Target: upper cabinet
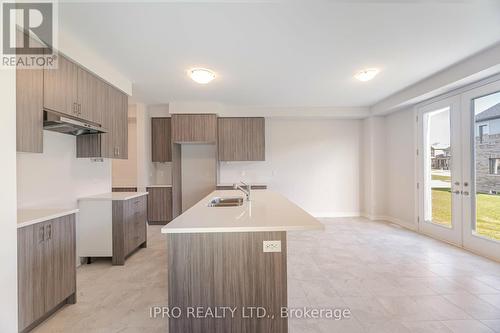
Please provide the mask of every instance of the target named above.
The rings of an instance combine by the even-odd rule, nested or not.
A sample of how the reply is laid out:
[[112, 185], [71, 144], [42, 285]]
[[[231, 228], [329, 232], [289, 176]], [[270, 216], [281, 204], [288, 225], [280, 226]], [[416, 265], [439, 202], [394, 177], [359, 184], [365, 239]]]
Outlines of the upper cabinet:
[[44, 108], [50, 110], [55, 111], [93, 122], [101, 125], [102, 119], [103, 106], [98, 104], [97, 99], [100, 79], [95, 76], [63, 56], [59, 54], [59, 61], [57, 69], [44, 69]]
[[83, 135], [77, 137], [77, 158], [103, 158], [124, 159], [128, 159], [128, 98], [125, 94], [104, 82], [98, 82], [97, 96], [96, 98], [99, 104], [103, 106], [101, 125], [108, 132], [101, 134]]
[[152, 158], [152, 162], [172, 162], [171, 137], [171, 118], [164, 117], [160, 118], [151, 118], [151, 136]]
[[261, 117], [240, 117], [236, 118], [222, 117], [218, 119], [218, 152], [220, 161], [265, 161], [265, 119]]
[[113, 158], [118, 159], [128, 159], [128, 99], [127, 95], [111, 87], [109, 100], [110, 102], [110, 107], [109, 111], [112, 113], [113, 127], [112, 125], [113, 151]]
[[44, 81], [43, 88], [43, 108], [54, 111], [77, 117], [79, 116], [78, 97], [78, 66], [63, 56], [59, 55], [58, 58], [58, 65], [57, 69], [44, 69], [43, 77]]
[[16, 95], [17, 151], [21, 152], [42, 153], [43, 149], [43, 69], [16, 69]]
[[172, 143], [216, 143], [217, 139], [217, 116], [214, 114], [173, 114], [171, 122], [172, 128]]
[[63, 56], [58, 54], [58, 67], [54, 69], [17, 69], [16, 74], [16, 92], [17, 142], [17, 151], [43, 153], [43, 110], [50, 110], [84, 120], [102, 126], [108, 133], [77, 136], [77, 157], [99, 157], [123, 159], [128, 159], [128, 96], [88, 71]]
[[99, 102], [99, 90], [103, 88], [100, 84], [101, 80], [92, 74], [82, 68], [78, 68], [78, 95], [77, 102], [79, 110], [78, 111], [78, 117], [102, 125], [102, 115], [105, 111], [104, 104]]

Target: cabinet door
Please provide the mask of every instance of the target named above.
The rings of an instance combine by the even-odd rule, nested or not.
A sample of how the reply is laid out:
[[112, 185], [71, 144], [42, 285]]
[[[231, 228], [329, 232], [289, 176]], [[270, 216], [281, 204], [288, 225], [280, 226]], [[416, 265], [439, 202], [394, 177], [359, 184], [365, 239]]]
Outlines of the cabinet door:
[[237, 118], [218, 118], [218, 149], [220, 161], [265, 161], [265, 119], [253, 117], [239, 117]]
[[43, 153], [43, 69], [16, 69], [16, 115], [17, 127], [17, 151], [22, 152]]
[[178, 143], [215, 143], [217, 139], [217, 118], [215, 114], [174, 114], [171, 119], [172, 131], [172, 141]]
[[151, 129], [152, 127], [152, 138], [151, 142], [152, 152], [152, 162], [172, 162], [171, 145], [171, 118], [152, 118]]
[[44, 223], [41, 223], [17, 229], [18, 237], [18, 252], [18, 317], [19, 331], [23, 330], [36, 320], [40, 318], [45, 312], [43, 278], [43, 258], [44, 236]]
[[101, 89], [100, 80], [92, 74], [85, 70], [79, 67], [78, 70], [78, 103], [79, 105], [78, 114], [80, 118], [99, 124], [102, 124], [102, 114], [104, 106], [99, 99], [99, 94], [98, 90]]
[[75, 106], [77, 102], [78, 68], [74, 63], [59, 54], [58, 59], [58, 69], [44, 69], [44, 78], [43, 104], [44, 108], [73, 116], [78, 117], [78, 111]]
[[136, 247], [145, 242], [146, 238], [147, 226], [146, 227], [147, 219], [147, 196], [142, 196], [138, 198], [138, 203], [136, 204], [135, 223], [135, 236], [136, 234], [135, 243], [135, 247]]
[[107, 133], [84, 135], [77, 137], [77, 158], [91, 158], [95, 157], [114, 158], [113, 127], [113, 111], [111, 108], [112, 103], [111, 101], [113, 88], [103, 81], [97, 79], [96, 83], [97, 87], [96, 92], [96, 104], [99, 110], [101, 119], [100, 123]]
[[150, 187], [146, 189], [148, 193], [147, 202], [147, 207], [148, 221], [153, 222], [169, 222], [172, 218], [172, 197], [171, 188], [163, 187]]
[[75, 219], [75, 214], [53, 219], [45, 224], [45, 247], [44, 251], [45, 287], [45, 310], [49, 311], [76, 291], [76, 276]]
[[110, 109], [112, 113], [113, 121], [112, 127], [113, 135], [113, 154], [114, 158], [119, 159], [128, 159], [128, 101], [127, 96], [116, 89], [112, 88], [110, 95], [111, 95], [110, 100], [111, 105]]

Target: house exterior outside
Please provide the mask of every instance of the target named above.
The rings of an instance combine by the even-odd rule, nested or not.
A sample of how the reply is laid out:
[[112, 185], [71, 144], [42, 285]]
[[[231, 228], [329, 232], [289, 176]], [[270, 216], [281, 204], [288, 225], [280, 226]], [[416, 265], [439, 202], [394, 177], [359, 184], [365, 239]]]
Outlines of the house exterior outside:
[[476, 175], [476, 191], [481, 193], [500, 194], [500, 103], [499, 103], [475, 116], [475, 145], [476, 151], [475, 155]]
[[444, 147], [435, 146], [431, 146], [431, 168], [435, 170], [450, 170], [451, 152], [451, 148], [450, 146]]

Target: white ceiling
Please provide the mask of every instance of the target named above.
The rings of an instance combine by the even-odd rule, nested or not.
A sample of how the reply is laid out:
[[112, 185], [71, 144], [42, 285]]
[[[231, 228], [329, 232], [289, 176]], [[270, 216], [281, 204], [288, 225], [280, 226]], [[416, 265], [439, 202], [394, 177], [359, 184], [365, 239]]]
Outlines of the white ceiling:
[[[240, 106], [346, 107], [353, 106], [368, 106], [450, 65], [500, 41], [500, 0], [427, 1], [304, 1], [216, 3], [116, 3], [63, 3], [59, 5], [60, 29], [67, 30], [87, 46], [111, 63], [134, 83], [134, 99], [153, 105], [175, 101], [211, 101]], [[208, 85], [198, 85], [187, 78], [186, 71], [193, 66], [207, 67], [217, 72], [217, 79]], [[379, 67], [383, 71], [372, 81], [364, 84], [353, 79], [354, 72], [365, 67]]]

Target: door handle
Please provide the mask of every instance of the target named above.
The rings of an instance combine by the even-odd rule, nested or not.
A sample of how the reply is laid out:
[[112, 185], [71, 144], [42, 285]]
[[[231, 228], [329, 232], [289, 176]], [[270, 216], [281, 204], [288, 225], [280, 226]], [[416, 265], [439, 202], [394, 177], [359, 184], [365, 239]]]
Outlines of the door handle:
[[460, 194], [461, 193], [460, 190], [456, 190], [455, 189], [454, 194]]
[[461, 193], [465, 196], [469, 196], [469, 192], [468, 191], [464, 191]]

